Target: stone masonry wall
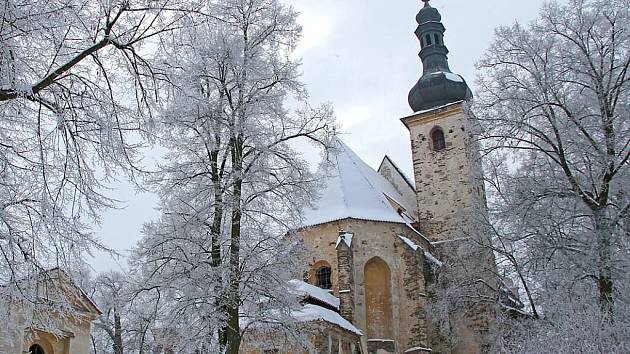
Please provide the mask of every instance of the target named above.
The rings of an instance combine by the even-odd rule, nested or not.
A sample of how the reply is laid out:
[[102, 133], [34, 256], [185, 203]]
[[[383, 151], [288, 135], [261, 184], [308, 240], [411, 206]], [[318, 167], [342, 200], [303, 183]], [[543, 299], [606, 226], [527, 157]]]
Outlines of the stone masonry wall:
[[[310, 321], [312, 322], [303, 323], [302, 328], [308, 335], [309, 345], [316, 350], [317, 354], [360, 354], [359, 347], [360, 340], [358, 334], [343, 329], [336, 325], [322, 321]], [[305, 344], [293, 337], [287, 337], [281, 330], [271, 327], [250, 327], [244, 334], [239, 354], [264, 354], [272, 352], [280, 354], [308, 354]]]
[[[353, 279], [354, 285], [352, 289], [354, 305], [353, 323], [366, 334], [365, 283], [364, 270], [366, 263], [376, 256], [386, 263], [390, 270], [392, 327], [393, 338], [377, 338], [381, 339], [393, 339], [395, 343], [395, 353], [401, 353], [410, 348], [426, 345], [426, 326], [424, 320], [424, 302], [422, 297], [426, 292], [423, 275], [424, 262], [418, 259], [419, 255], [403, 242], [397, 235], [403, 234], [427, 249], [430, 247], [426, 241], [418, 238], [406, 225], [390, 223], [349, 219], [345, 219], [316, 226], [303, 230], [299, 233], [308, 249], [308, 263], [309, 267], [321, 260], [328, 261], [333, 271], [333, 295], [339, 296], [340, 285], [339, 276], [340, 264], [335, 246], [338, 235], [341, 230], [355, 234], [352, 243]], [[368, 348], [365, 334], [362, 338], [364, 350]]]
[[[481, 225], [486, 221], [487, 213], [479, 149], [472, 135], [474, 126], [465, 109], [465, 103], [456, 103], [446, 107], [408, 117], [403, 119], [410, 132], [417, 195], [419, 224], [424, 234], [434, 242], [438, 242], [439, 254], [446, 263], [451, 273], [463, 274], [470, 279], [465, 283], [476, 284], [475, 279], [481, 278], [491, 284], [495, 267], [494, 259], [491, 251], [487, 248], [479, 246], [479, 242], [467, 242], [466, 258], [459, 253], [462, 248], [461, 240], [472, 237], [484, 243], [489, 242], [489, 235]], [[453, 353], [478, 353], [483, 343], [487, 340], [484, 336], [488, 324], [493, 315], [492, 311], [474, 310], [466, 314], [454, 314], [450, 321], [456, 324], [455, 335], [460, 343], [469, 343], [451, 349]], [[446, 148], [440, 151], [433, 151], [432, 132], [439, 127], [444, 133]], [[438, 342], [432, 344], [436, 352], [444, 352], [444, 343]]]
[[416, 208], [417, 204], [415, 191], [408, 183], [405, 177], [398, 171], [389, 158], [385, 157], [383, 160], [377, 172], [393, 185], [395, 189], [399, 192], [403, 199], [399, 202], [412, 209], [407, 211], [411, 215], [416, 215], [417, 211]]
[[342, 317], [352, 323], [354, 320], [355, 305], [354, 300], [354, 266], [352, 250], [345, 242], [341, 242], [337, 248], [338, 274], [338, 281], [340, 305], [340, 313]]
[[[450, 239], [462, 236], [461, 227], [471, 209], [478, 212], [485, 210], [485, 204], [481, 165], [477, 146], [472, 137], [472, 125], [464, 111], [463, 103], [457, 103], [442, 109], [424, 113], [403, 119], [410, 131], [419, 220], [424, 232], [434, 241]], [[435, 128], [442, 128], [446, 143], [446, 149], [433, 152], [431, 134]]]

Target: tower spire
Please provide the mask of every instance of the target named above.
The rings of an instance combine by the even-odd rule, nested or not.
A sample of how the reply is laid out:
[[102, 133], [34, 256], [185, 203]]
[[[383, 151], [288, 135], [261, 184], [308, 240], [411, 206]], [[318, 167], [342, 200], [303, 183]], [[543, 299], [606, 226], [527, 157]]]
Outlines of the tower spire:
[[421, 45], [421, 51], [419, 55], [423, 64], [423, 75], [410, 92], [408, 97], [409, 103], [414, 112], [434, 108], [442, 105], [472, 98], [472, 94], [465, 81], [461, 76], [451, 72], [448, 62], [448, 50], [444, 42], [445, 28], [441, 22], [442, 18], [438, 10], [430, 5], [428, 0], [423, 0], [424, 6], [416, 16], [416, 20], [418, 24], [415, 34]]

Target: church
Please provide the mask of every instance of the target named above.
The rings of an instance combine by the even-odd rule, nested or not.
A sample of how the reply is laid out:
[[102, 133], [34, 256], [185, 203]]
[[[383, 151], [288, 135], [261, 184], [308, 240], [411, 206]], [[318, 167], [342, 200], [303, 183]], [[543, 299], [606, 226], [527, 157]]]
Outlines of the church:
[[[431, 317], [431, 285], [436, 283], [442, 269], [456, 263], [461, 254], [455, 250], [472, 247], [474, 262], [461, 270], [475, 283], [492, 284], [495, 267], [493, 252], [463, 243], [470, 238], [474, 215], [486, 216], [487, 211], [478, 146], [473, 137], [475, 126], [474, 118], [466, 109], [472, 93], [463, 77], [452, 72], [448, 64], [448, 51], [444, 39], [445, 30], [439, 11], [424, 0], [424, 6], [416, 16], [418, 26], [415, 33], [420, 42], [423, 74], [409, 93], [408, 101], [413, 113], [399, 120], [409, 130], [414, 176], [406, 176], [390, 157], [385, 156], [377, 170], [367, 164], [341, 140], [337, 139], [329, 163], [322, 165], [323, 182], [320, 197], [304, 214], [304, 224], [295, 232], [309, 251], [304, 262], [308, 269], [303, 280], [291, 281], [302, 307], [291, 314], [298, 322], [302, 322], [313, 347], [321, 354], [361, 354], [482, 353], [487, 342], [486, 332], [493, 319], [493, 308], [472, 308], [448, 314], [451, 330], [446, 338]], [[0, 352], [45, 353], [88, 353], [91, 322], [101, 314], [97, 306], [60, 271], [55, 270], [54, 284], [64, 283], [62, 294], [68, 297], [81, 315], [79, 322], [63, 323], [61, 335], [54, 336], [32, 327], [32, 335], [17, 333], [10, 349], [0, 347]], [[302, 353], [304, 347], [253, 332], [244, 336], [241, 354]], [[250, 341], [247, 335], [257, 337]]]
[[[415, 33], [421, 44], [420, 58], [423, 64], [423, 75], [409, 93], [408, 102], [414, 113], [400, 120], [410, 132], [414, 177], [410, 178], [386, 155], [377, 171], [370, 167], [341, 140], [336, 140], [336, 150], [325, 174], [324, 188], [315, 206], [305, 212], [303, 228], [297, 232], [309, 251], [307, 261], [309, 272], [304, 276], [305, 306], [320, 306], [338, 316], [310, 316], [308, 321], [328, 325], [328, 330], [318, 330], [312, 341], [320, 353], [364, 353], [374, 354], [397, 353], [415, 354], [426, 353], [478, 353], [483, 351], [483, 335], [492, 319], [492, 310], [474, 312], [453, 318], [453, 336], [458, 337], [448, 345], [428, 318], [428, 288], [445, 262], [455, 258], [459, 240], [466, 239], [466, 229], [471, 227], [471, 215], [487, 213], [479, 150], [473, 138], [474, 120], [467, 110], [467, 102], [473, 98], [464, 78], [449, 69], [441, 14], [425, 0], [425, 4], [416, 17], [418, 25]], [[480, 249], [475, 261], [494, 269], [495, 263], [490, 251]], [[313, 287], [327, 290], [333, 300], [325, 300]]]

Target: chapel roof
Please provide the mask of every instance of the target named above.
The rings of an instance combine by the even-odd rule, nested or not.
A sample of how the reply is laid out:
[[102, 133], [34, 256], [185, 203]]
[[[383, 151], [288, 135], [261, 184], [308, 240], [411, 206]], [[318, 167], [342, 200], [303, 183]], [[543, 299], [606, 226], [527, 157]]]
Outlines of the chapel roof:
[[293, 289], [292, 288], [293, 293], [299, 297], [304, 298], [309, 302], [314, 302], [319, 303], [330, 309], [339, 310], [340, 300], [336, 297], [331, 294], [326, 290], [297, 279], [294, 279], [289, 281], [289, 282]]
[[[35, 281], [38, 288], [37, 295], [49, 301], [60, 300], [66, 301], [77, 310], [97, 316], [103, 314], [99, 308], [81, 287], [77, 285], [67, 272], [57, 266], [53, 268], [39, 271], [34, 277], [25, 277], [18, 280], [19, 287], [24, 286], [31, 286], [27, 283]], [[2, 287], [7, 287], [7, 285], [2, 285]]]
[[322, 187], [319, 197], [311, 208], [304, 211], [304, 226], [312, 226], [343, 219], [351, 218], [363, 220], [409, 224], [415, 221], [406, 213], [415, 210], [411, 205], [405, 205], [404, 199], [392, 184], [367, 164], [340, 139], [336, 139], [334, 150], [327, 161], [323, 162], [320, 168], [320, 173], [322, 177]]
[[350, 322], [343, 318], [339, 313], [340, 300], [331, 294], [326, 290], [317, 287], [300, 280], [294, 279], [289, 282], [294, 289], [294, 293], [303, 300], [300, 308], [292, 311], [293, 318], [301, 322], [323, 321], [338, 326], [343, 329], [360, 336], [364, 333]]

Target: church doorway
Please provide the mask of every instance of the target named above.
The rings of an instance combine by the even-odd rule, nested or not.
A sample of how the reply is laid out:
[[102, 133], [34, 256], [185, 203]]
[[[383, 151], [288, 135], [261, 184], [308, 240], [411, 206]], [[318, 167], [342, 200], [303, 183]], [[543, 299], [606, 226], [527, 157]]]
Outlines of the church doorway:
[[374, 257], [366, 263], [364, 268], [365, 286], [365, 304], [368, 339], [392, 339], [392, 329], [391, 290], [391, 274], [388, 265], [380, 257]]

